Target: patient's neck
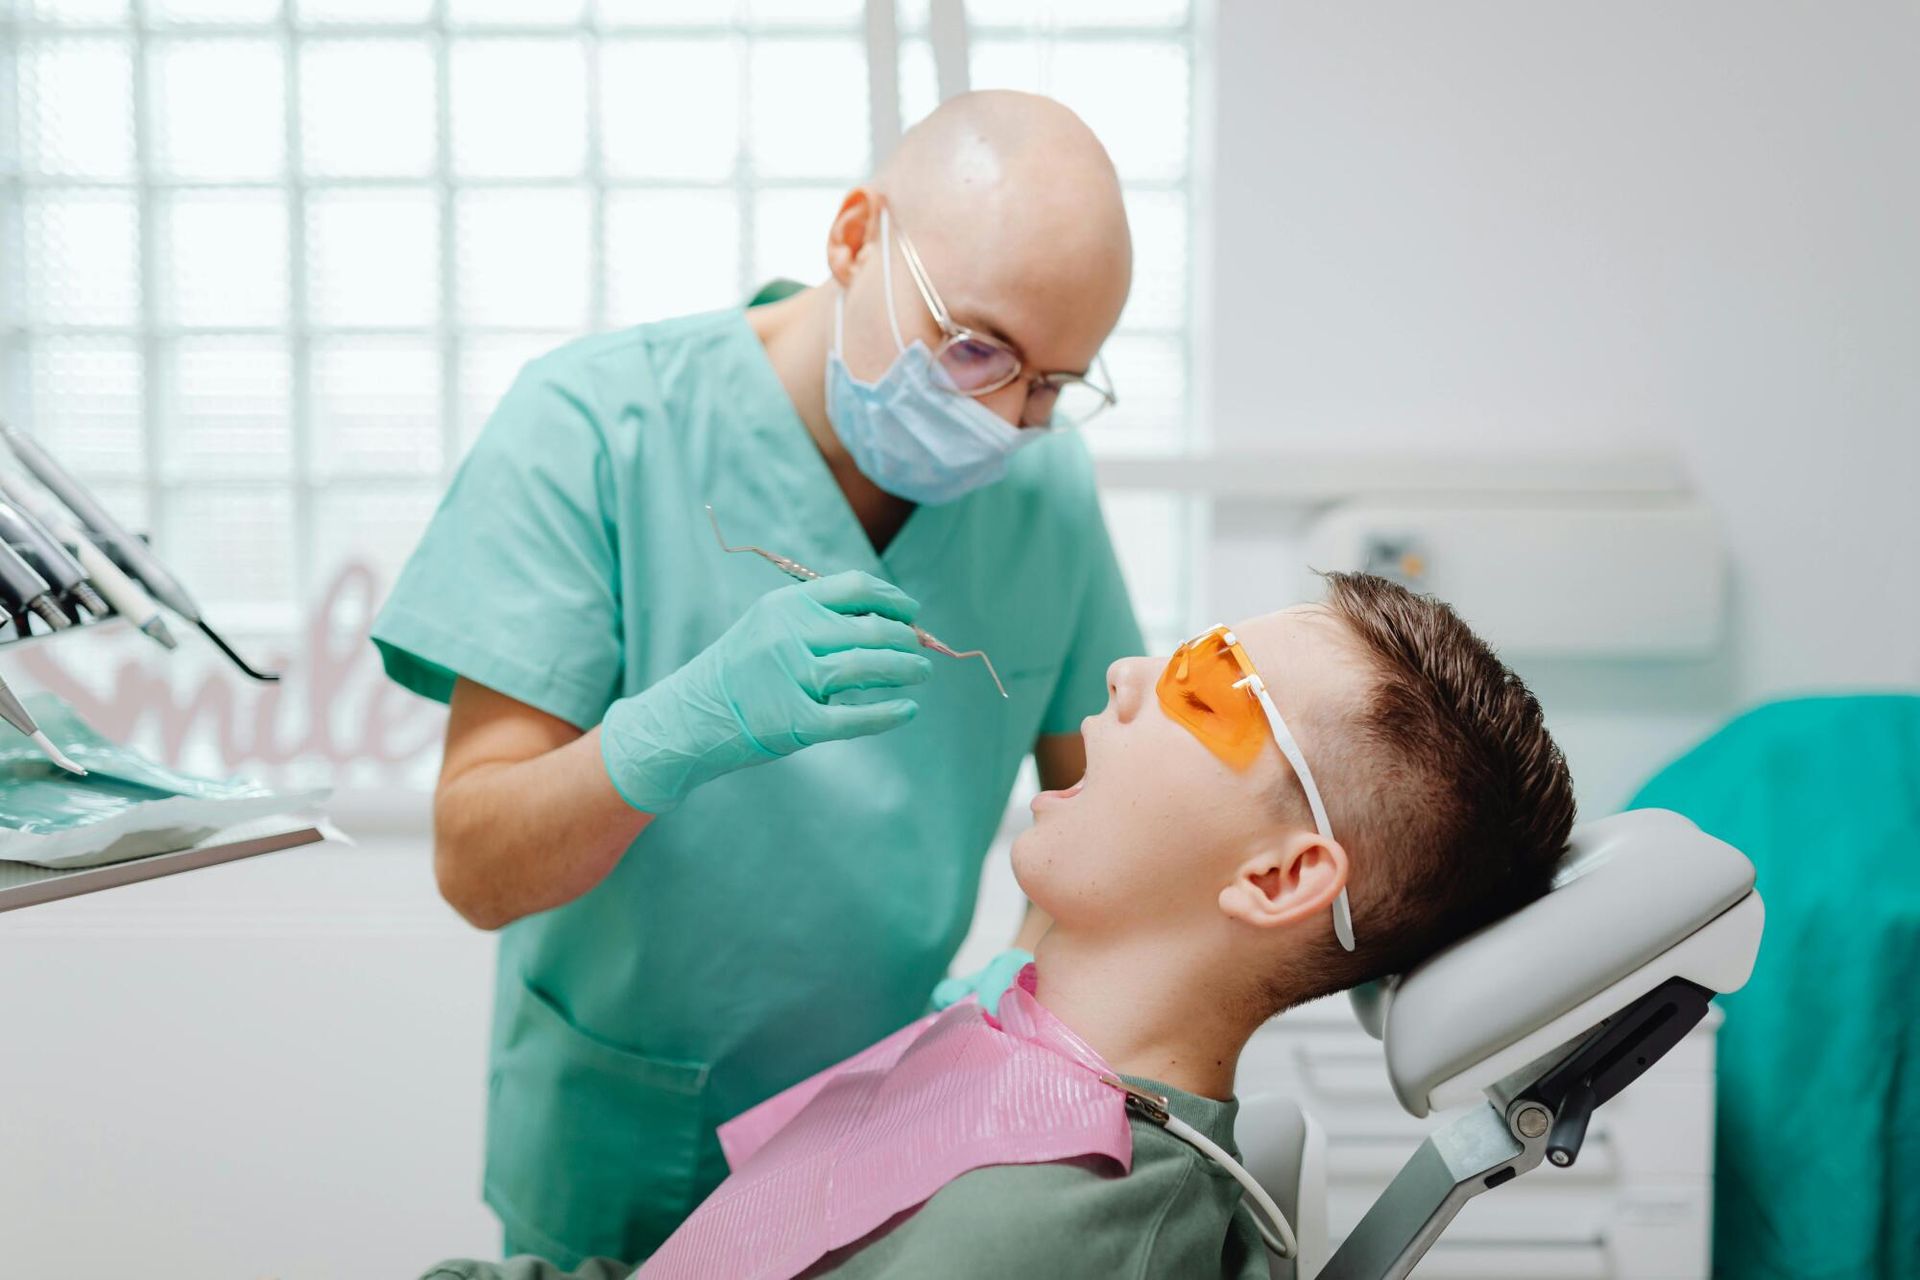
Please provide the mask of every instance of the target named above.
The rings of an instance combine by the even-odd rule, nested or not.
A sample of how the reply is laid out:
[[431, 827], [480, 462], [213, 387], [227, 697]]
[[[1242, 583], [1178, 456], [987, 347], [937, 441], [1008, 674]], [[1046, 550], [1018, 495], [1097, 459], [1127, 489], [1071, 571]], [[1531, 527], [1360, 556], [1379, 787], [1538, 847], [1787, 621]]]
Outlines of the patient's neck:
[[1092, 939], [1055, 927], [1036, 946], [1037, 997], [1044, 1006], [1090, 1045], [1112, 1067], [1123, 1074], [1149, 1078], [1181, 1090], [1222, 1100], [1232, 1097], [1237, 1059], [1253, 1028], [1231, 1007], [1237, 1002], [1221, 998], [1213, 977], [1199, 972], [1193, 956], [1171, 955], [1163, 939]]

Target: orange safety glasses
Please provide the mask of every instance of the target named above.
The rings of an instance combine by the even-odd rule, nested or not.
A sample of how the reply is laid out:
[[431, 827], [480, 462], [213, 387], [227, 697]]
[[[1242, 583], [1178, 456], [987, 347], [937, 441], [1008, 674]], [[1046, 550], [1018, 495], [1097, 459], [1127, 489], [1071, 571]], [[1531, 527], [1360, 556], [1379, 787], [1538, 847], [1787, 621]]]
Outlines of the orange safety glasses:
[[[1289, 762], [1306, 796], [1318, 832], [1330, 841], [1333, 837], [1324, 805], [1300, 747], [1280, 715], [1264, 682], [1230, 628], [1220, 625], [1178, 646], [1156, 685], [1162, 710], [1232, 768], [1243, 770], [1251, 766], [1270, 736]], [[1348, 952], [1355, 948], [1348, 894], [1344, 885], [1333, 906], [1336, 937]]]

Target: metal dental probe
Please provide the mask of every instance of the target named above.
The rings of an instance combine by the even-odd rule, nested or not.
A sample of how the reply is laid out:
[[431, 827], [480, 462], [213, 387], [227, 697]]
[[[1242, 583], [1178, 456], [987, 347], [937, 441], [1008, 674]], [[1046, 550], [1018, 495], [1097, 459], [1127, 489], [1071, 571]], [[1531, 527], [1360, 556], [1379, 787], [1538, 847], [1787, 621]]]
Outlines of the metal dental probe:
[[76, 603], [94, 617], [103, 617], [109, 611], [106, 603], [89, 584], [83, 566], [39, 523], [13, 505], [0, 500], [0, 540], [6, 541], [47, 581], [64, 603]]
[[26, 736], [57, 766], [77, 776], [86, 776], [88, 771], [67, 757], [42, 731], [26, 708], [4, 681], [0, 679], [0, 716]]
[[27, 635], [26, 619], [28, 612], [37, 615], [53, 630], [63, 630], [72, 625], [72, 620], [53, 597], [51, 585], [12, 547], [0, 540], [0, 600], [10, 613], [21, 636]]
[[[824, 575], [787, 557], [757, 546], [733, 546], [728, 544], [721, 531], [713, 507], [709, 504], [705, 508], [717, 540], [723, 551], [730, 553], [751, 553], [761, 556], [790, 576], [805, 581], [818, 580]], [[982, 661], [1003, 699], [1009, 696], [987, 654], [982, 650], [955, 651], [928, 631], [916, 625], [912, 627], [922, 646], [947, 656], [959, 659], [977, 658]]]
[[247, 663], [204, 619], [197, 604], [142, 540], [125, 529], [76, 479], [34, 442], [0, 422], [0, 438], [4, 438], [20, 461], [83, 522], [106, 552], [162, 604], [198, 627], [242, 672], [255, 680], [270, 682], [279, 680], [278, 674], [258, 671]]
[[113, 610], [170, 651], [178, 646], [150, 595], [113, 562], [86, 532], [70, 521], [54, 502], [30, 488], [24, 479], [6, 471], [0, 471], [0, 493], [39, 521], [57, 539], [64, 543], [86, 572], [92, 584]]

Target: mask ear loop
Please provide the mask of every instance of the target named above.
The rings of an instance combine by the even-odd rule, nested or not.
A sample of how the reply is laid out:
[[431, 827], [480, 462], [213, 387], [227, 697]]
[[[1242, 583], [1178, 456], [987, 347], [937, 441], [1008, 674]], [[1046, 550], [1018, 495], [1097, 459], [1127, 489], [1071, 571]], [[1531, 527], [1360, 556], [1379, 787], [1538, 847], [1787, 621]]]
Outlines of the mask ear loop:
[[[1317, 831], [1328, 840], [1333, 839], [1327, 814], [1305, 757], [1270, 697], [1262, 680], [1256, 675], [1249, 675], [1236, 682], [1237, 687], [1246, 687], [1254, 693], [1267, 718], [1277, 744], [1293, 769], [1304, 790]], [[1332, 912], [1336, 936], [1342, 947], [1350, 953], [1356, 949], [1348, 892], [1344, 884], [1333, 904]]]
[[[888, 211], [883, 205], [880, 215], [883, 284], [889, 322], [897, 347], [902, 354], [907, 350], [897, 319], [897, 312], [893, 295], [893, 283], [891, 271], [891, 249]], [[834, 352], [844, 358], [844, 306], [846, 287], [836, 284], [834, 326]]]

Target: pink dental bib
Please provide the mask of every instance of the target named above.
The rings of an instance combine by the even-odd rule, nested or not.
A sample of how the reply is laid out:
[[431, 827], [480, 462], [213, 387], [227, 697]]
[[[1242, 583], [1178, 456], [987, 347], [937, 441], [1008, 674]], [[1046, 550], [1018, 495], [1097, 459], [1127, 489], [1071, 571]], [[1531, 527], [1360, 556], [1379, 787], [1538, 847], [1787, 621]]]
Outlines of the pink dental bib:
[[988, 1165], [1049, 1162], [1091, 1155], [1106, 1156], [1126, 1173], [1133, 1150], [1123, 1094], [1099, 1079], [1112, 1069], [1033, 997], [1036, 973], [1030, 964], [1002, 999], [997, 1020], [972, 1000], [918, 1021], [848, 1060], [785, 1091], [720, 1128], [719, 1138], [733, 1172], [636, 1274], [645, 1280], [785, 1280], [925, 1200], [962, 1173]]

